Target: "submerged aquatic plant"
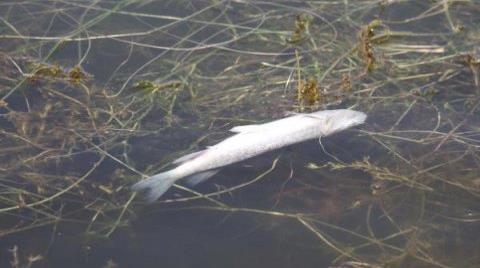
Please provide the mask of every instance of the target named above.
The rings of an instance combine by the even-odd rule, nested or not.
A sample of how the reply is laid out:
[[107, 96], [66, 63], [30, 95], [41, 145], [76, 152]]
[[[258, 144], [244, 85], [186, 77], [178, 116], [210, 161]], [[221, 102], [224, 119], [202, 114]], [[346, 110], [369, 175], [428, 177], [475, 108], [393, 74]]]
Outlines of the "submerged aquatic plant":
[[316, 78], [311, 77], [306, 81], [299, 81], [297, 88], [297, 100], [301, 106], [304, 102], [308, 105], [314, 105], [320, 100], [321, 96], [319, 92], [318, 84]]
[[[370, 118], [364, 128], [283, 153], [264, 168], [269, 156], [245, 164], [251, 173], [226, 172], [219, 180], [196, 188], [198, 192], [180, 185], [148, 212], [169, 213], [159, 224], [174, 230], [180, 221], [186, 225], [183, 230], [198, 230], [200, 224], [190, 218], [194, 209], [202, 213], [202, 222], [211, 220], [209, 227], [248, 233], [255, 230], [271, 240], [266, 242], [288, 248], [264, 259], [286, 266], [312, 266], [311, 259], [333, 267], [475, 267], [479, 262], [480, 242], [474, 234], [480, 223], [478, 207], [480, 148], [478, 79], [479, 5], [474, 1], [282, 1], [190, 1], [178, 3], [173, 1], [7, 1], [0, 3], [0, 180], [3, 189], [0, 195], [0, 237], [20, 237], [41, 227], [47, 227], [48, 234], [41, 239], [45, 247], [54, 251], [58, 230], [71, 228], [93, 240], [138, 231], [127, 227], [139, 211], [140, 205], [128, 188], [144, 175], [154, 174], [178, 156], [220, 140], [232, 125], [254, 124], [280, 118], [288, 111], [329, 109], [351, 107], [366, 112]], [[285, 260], [286, 252], [313, 252], [309, 258], [296, 259], [292, 265]], [[231, 228], [230, 216], [241, 218], [241, 228]], [[18, 248], [37, 257], [38, 251], [27, 249], [19, 239]], [[55, 258], [56, 254], [42, 254], [44, 260]], [[222, 213], [221, 225], [217, 214], [206, 211]], [[247, 254], [258, 254], [253, 247]]]
[[287, 43], [296, 44], [298, 44], [304, 41], [310, 37], [309, 34], [310, 36], [309, 30], [310, 24], [313, 19], [309, 14], [301, 13], [296, 15], [295, 22], [295, 29], [290, 37], [287, 37], [286, 40]]
[[[367, 72], [369, 72], [373, 70], [377, 62], [377, 58], [374, 51], [374, 45], [386, 42], [390, 36], [388, 28], [384, 25], [382, 21], [378, 20], [375, 20], [362, 27], [359, 34], [359, 43], [358, 54], [364, 63]], [[380, 28], [384, 28], [386, 29], [384, 33], [382, 33], [381, 38], [377, 37], [380, 36], [375, 32]]]
[[480, 87], [480, 46], [476, 46], [472, 52], [468, 53], [464, 56], [466, 64], [468, 65], [472, 73], [473, 78], [474, 82], [477, 87]]

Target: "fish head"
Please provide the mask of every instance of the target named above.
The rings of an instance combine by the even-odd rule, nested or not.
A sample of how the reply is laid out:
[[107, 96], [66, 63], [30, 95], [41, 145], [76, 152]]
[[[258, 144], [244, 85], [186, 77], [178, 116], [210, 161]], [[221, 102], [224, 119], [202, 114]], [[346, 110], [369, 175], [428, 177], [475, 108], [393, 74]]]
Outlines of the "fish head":
[[344, 109], [340, 109], [336, 110], [329, 110], [317, 112], [310, 114], [314, 117], [319, 119], [320, 121], [319, 127], [322, 134], [322, 136], [327, 136], [364, 123], [367, 117], [365, 113], [357, 111]]

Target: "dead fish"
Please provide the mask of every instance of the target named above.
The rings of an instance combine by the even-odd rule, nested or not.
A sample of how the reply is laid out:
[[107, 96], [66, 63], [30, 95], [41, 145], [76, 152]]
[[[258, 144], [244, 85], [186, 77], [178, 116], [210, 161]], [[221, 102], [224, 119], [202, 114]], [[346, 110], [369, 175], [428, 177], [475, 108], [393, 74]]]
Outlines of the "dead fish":
[[207, 149], [186, 155], [174, 161], [178, 166], [171, 170], [154, 175], [133, 185], [131, 190], [145, 192], [145, 198], [148, 203], [156, 200], [170, 188], [177, 180], [184, 179], [188, 185], [193, 186], [208, 179], [217, 173], [220, 168], [259, 155], [263, 153], [308, 140], [327, 136], [363, 123], [366, 119], [366, 114], [362, 112], [344, 109], [326, 110], [307, 114], [301, 113], [271, 122], [260, 124], [239, 126], [233, 127], [230, 131], [236, 134]]

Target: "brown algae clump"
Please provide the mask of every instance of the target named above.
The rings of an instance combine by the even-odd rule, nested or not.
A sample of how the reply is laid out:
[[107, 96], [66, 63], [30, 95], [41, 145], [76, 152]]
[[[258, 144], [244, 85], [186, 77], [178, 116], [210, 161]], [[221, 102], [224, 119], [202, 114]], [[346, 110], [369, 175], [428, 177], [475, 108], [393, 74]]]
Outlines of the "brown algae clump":
[[302, 13], [297, 15], [295, 19], [295, 29], [292, 34], [291, 36], [286, 38], [286, 42], [292, 44], [298, 44], [308, 39], [310, 34], [309, 31], [310, 24], [313, 19], [309, 14]]

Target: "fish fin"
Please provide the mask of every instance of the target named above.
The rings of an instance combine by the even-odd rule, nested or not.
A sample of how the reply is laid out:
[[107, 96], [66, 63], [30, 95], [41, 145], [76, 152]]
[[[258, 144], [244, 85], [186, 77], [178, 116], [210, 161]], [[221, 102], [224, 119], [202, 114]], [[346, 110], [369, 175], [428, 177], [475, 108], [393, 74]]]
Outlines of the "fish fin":
[[231, 132], [239, 133], [252, 132], [258, 131], [262, 129], [261, 125], [253, 124], [251, 125], [246, 125], [238, 126], [234, 127], [229, 130]]
[[325, 119], [325, 117], [317, 115], [307, 114], [299, 114], [303, 116], [303, 117], [307, 117], [317, 119]]
[[178, 178], [175, 174], [174, 170], [169, 171], [157, 174], [146, 179], [138, 182], [131, 187], [132, 190], [136, 192], [145, 192], [145, 202], [151, 203], [158, 199], [162, 195], [171, 187]]
[[292, 111], [287, 111], [283, 114], [286, 116], [291, 116], [304, 115], [304, 113], [300, 113]]
[[203, 150], [201, 151], [200, 151], [188, 154], [181, 157], [177, 159], [172, 162], [174, 164], [178, 164], [183, 163], [197, 157], [198, 156], [206, 151], [207, 150]]
[[192, 187], [196, 185], [205, 181], [219, 172], [219, 169], [212, 169], [214, 170], [210, 170], [195, 174], [189, 176], [183, 179], [188, 186]]

